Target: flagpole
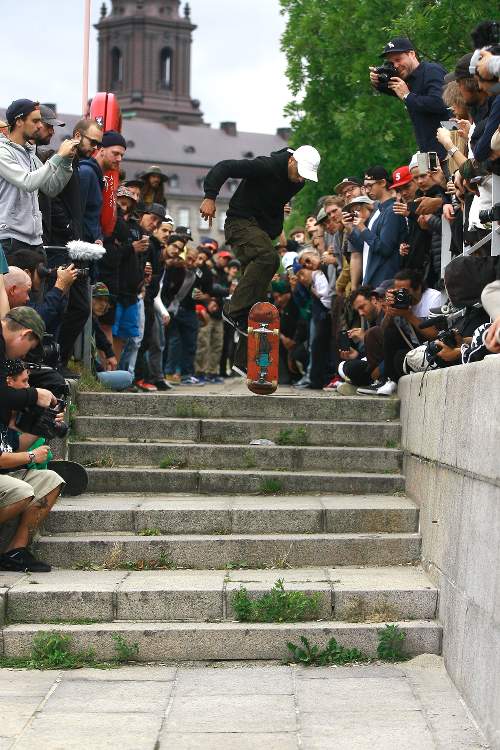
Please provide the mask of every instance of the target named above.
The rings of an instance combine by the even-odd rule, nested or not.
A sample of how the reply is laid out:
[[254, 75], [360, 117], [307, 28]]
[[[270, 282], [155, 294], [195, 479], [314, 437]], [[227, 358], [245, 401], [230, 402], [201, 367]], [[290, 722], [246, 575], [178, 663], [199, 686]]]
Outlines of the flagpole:
[[90, 31], [91, 7], [91, 0], [84, 0], [84, 26], [83, 49], [83, 69], [82, 92], [82, 115], [85, 117], [87, 113], [88, 105], [89, 77], [89, 53]]

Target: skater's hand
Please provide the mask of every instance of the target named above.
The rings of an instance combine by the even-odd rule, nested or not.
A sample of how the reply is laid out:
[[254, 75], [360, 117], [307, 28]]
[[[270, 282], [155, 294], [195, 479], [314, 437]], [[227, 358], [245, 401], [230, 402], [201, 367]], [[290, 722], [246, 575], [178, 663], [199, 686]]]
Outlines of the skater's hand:
[[49, 448], [46, 444], [35, 449], [33, 452], [35, 456], [35, 464], [43, 464], [48, 460]]
[[114, 357], [107, 358], [106, 361], [106, 370], [109, 371], [113, 371], [117, 369], [118, 363], [116, 357], [112, 356]]
[[209, 198], [205, 198], [202, 203], [200, 207], [200, 214], [203, 219], [209, 222], [209, 228], [211, 228], [213, 220], [216, 214], [216, 205], [214, 200]]

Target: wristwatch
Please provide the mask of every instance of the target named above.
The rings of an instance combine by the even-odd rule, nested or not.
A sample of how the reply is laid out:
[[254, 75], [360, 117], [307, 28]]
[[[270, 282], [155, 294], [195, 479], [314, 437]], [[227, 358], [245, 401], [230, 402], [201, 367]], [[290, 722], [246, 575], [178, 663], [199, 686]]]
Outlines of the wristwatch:
[[28, 458], [29, 460], [28, 465], [36, 464], [36, 455], [34, 451], [29, 451], [27, 452]]
[[449, 157], [453, 157], [455, 153], [457, 153], [459, 150], [457, 146], [452, 146], [447, 152]]

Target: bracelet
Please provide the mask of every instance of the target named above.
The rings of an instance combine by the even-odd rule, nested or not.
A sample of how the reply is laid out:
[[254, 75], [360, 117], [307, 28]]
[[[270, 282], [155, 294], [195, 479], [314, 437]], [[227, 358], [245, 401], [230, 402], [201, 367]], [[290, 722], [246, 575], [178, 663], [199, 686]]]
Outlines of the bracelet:
[[452, 146], [452, 148], [447, 151], [449, 157], [453, 157], [455, 153], [457, 153], [459, 150], [457, 146]]
[[36, 455], [34, 451], [27, 451], [28, 458], [29, 460], [28, 464], [28, 468], [30, 468], [36, 465]]

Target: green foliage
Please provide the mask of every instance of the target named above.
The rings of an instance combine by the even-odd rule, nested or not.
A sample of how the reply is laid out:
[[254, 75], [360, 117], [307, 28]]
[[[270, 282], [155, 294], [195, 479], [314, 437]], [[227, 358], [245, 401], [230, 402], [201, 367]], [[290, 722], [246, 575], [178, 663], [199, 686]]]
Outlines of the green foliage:
[[136, 661], [139, 653], [139, 647], [138, 642], [130, 643], [120, 634], [117, 633], [112, 635], [114, 642], [114, 648], [116, 655], [116, 660], [121, 663], [128, 663], [132, 661]]
[[95, 658], [93, 650], [83, 651], [75, 651], [71, 649], [71, 636], [55, 632], [42, 632], [34, 637], [31, 652], [28, 659], [12, 659], [4, 658], [0, 659], [0, 667], [23, 667], [29, 669], [49, 670], [54, 669], [74, 669], [95, 664]]
[[493, 9], [490, 0], [369, 0], [325, 2], [321, 0], [280, 0], [282, 13], [287, 15], [287, 27], [282, 38], [282, 48], [287, 58], [287, 74], [293, 99], [286, 109], [293, 126], [293, 144], [310, 143], [317, 147], [322, 155], [319, 184], [308, 182], [294, 201], [294, 210], [286, 225], [294, 225], [312, 209], [320, 196], [332, 193], [334, 185], [347, 175], [362, 175], [364, 169], [376, 163], [382, 163], [390, 170], [407, 163], [416, 146], [409, 118], [403, 104], [397, 98], [375, 93], [369, 83], [368, 68], [380, 64], [379, 54], [390, 37], [401, 34], [410, 36], [421, 56], [452, 68], [457, 59], [471, 49], [470, 31], [480, 21], [492, 17]]
[[399, 626], [392, 624], [387, 624], [384, 629], [378, 631], [379, 642], [377, 649], [377, 655], [381, 660], [394, 662], [407, 660], [407, 658], [402, 649], [406, 637], [406, 633], [400, 630]]
[[111, 389], [106, 386], [102, 383], [88, 370], [84, 369], [81, 374], [80, 378], [77, 382], [77, 388], [78, 392], [110, 392]]
[[232, 603], [237, 619], [244, 622], [294, 622], [315, 620], [319, 619], [318, 611], [320, 596], [319, 592], [309, 595], [299, 591], [285, 591], [283, 579], [278, 579], [271, 590], [259, 598], [253, 599], [249, 597], [247, 590], [243, 587], [232, 595]]
[[204, 407], [195, 403], [181, 403], [176, 404], [176, 417], [197, 418], [202, 418], [208, 416], [208, 410]]
[[142, 528], [138, 533], [139, 535], [146, 536], [157, 536], [161, 535], [161, 530], [157, 528]]
[[288, 641], [287, 646], [291, 653], [294, 661], [309, 666], [321, 666], [345, 664], [355, 662], [362, 662], [367, 661], [367, 657], [357, 649], [347, 649], [338, 643], [335, 638], [331, 638], [328, 642], [326, 648], [322, 650], [316, 645], [311, 645], [307, 637], [301, 636], [302, 647]]
[[164, 458], [159, 464], [159, 468], [163, 469], [176, 468], [181, 468], [185, 466], [187, 462], [183, 459], [179, 458], [172, 454], [167, 454]]
[[261, 480], [260, 489], [260, 494], [268, 495], [276, 494], [280, 492], [282, 488], [281, 481], [271, 478]]
[[308, 445], [308, 437], [307, 428], [299, 427], [294, 429], [289, 428], [280, 430], [275, 442], [279, 445]]

